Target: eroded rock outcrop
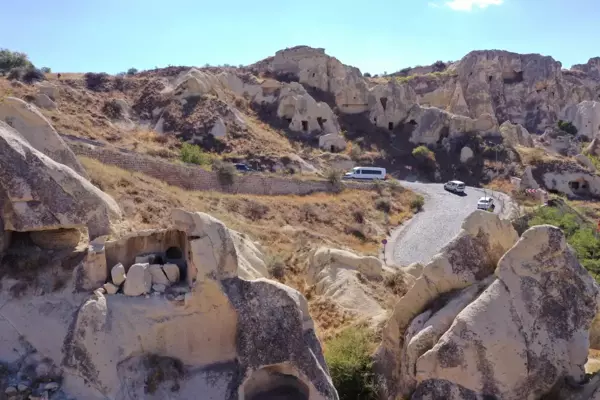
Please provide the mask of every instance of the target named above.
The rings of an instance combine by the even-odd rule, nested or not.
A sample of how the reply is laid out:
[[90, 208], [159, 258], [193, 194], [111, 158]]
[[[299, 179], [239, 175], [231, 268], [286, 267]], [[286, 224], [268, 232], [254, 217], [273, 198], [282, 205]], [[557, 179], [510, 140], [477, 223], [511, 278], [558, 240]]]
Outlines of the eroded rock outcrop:
[[589, 344], [589, 330], [597, 311], [600, 289], [592, 277], [581, 265], [559, 229], [551, 226], [539, 226], [529, 229], [517, 242], [517, 234], [507, 221], [502, 221], [493, 215], [476, 212], [467, 219], [460, 234], [429, 264], [423, 268], [422, 276], [398, 303], [385, 329], [381, 346], [377, 354], [377, 365], [385, 379], [389, 399], [401, 396], [416, 399], [454, 399], [458, 400], [491, 398], [514, 399], [536, 399], [549, 393], [565, 380], [571, 382], [583, 382]]
[[[5, 230], [18, 231], [35, 231], [79, 228], [87, 226], [91, 238], [110, 233], [110, 220], [120, 218], [120, 209], [112, 198], [97, 188], [73, 169], [52, 159], [35, 148], [17, 131], [0, 121], [0, 197], [2, 204], [1, 217]], [[39, 131], [35, 140], [47, 143], [52, 142], [52, 136], [46, 141]]]
[[596, 312], [599, 290], [593, 278], [579, 263], [573, 250], [569, 248], [561, 231], [552, 226], [537, 226], [526, 231], [518, 243], [501, 259], [496, 272], [497, 279], [474, 301], [457, 315], [452, 325], [434, 347], [419, 358], [416, 364], [418, 387], [412, 399], [434, 398], [436, 393], [457, 393], [445, 398], [454, 399], [465, 399], [469, 396], [490, 396], [506, 399], [538, 398], [550, 391], [557, 381], [568, 378], [575, 382], [582, 382], [585, 375], [584, 366], [586, 362], [589, 342], [588, 331]]
[[[476, 211], [465, 220], [461, 232], [425, 267], [413, 286], [397, 304], [382, 333], [382, 343], [376, 355], [377, 369], [382, 373], [390, 396], [410, 393], [415, 387], [404, 384], [403, 369], [411, 367], [402, 364], [403, 355], [410, 342], [406, 342], [407, 330], [415, 317], [424, 312], [442, 295], [468, 287], [483, 280], [492, 274], [499, 259], [519, 238], [509, 221], [501, 220], [494, 214], [480, 211]], [[422, 355], [426, 349], [412, 350]], [[440, 304], [432, 309], [438, 311]], [[423, 322], [429, 320], [429, 315]]]
[[[203, 392], [203, 398], [218, 399], [255, 398], [261, 393], [277, 392], [306, 399], [338, 399], [331, 383], [304, 296], [288, 287], [263, 278], [247, 280], [240, 275], [256, 277], [264, 265], [261, 254], [251, 242], [227, 228], [219, 221], [205, 214], [173, 210], [173, 228], [183, 234], [187, 282], [179, 283], [190, 288], [182, 301], [157, 292], [148, 297], [106, 296], [97, 291], [79, 309], [64, 340], [62, 364], [69, 377], [64, 383], [65, 391], [79, 392], [86, 398], [119, 398], [119, 392], [141, 393], [153, 370], [144, 360], [148, 357], [156, 357], [176, 369], [163, 381], [156, 382], [153, 391], [166, 394], [176, 382], [177, 398], [193, 399]], [[129, 258], [129, 254], [107, 243], [110, 252]], [[151, 280], [148, 264], [134, 264], [133, 268], [147, 271]], [[138, 365], [140, 370], [127, 369], [123, 365]], [[133, 277], [129, 269], [125, 284]], [[89, 382], [86, 390], [82, 378]]]
[[[343, 309], [348, 311], [359, 317], [369, 319], [375, 325], [382, 321], [386, 315], [385, 309], [377, 300], [377, 294], [370, 285], [365, 285], [365, 281], [382, 282], [384, 274], [384, 266], [378, 258], [370, 256], [360, 256], [344, 250], [323, 247], [316, 250], [310, 257], [307, 283], [314, 286], [316, 295], [322, 295], [329, 299]], [[406, 292], [414, 282], [414, 276], [399, 270], [387, 274], [397, 273], [395, 278], [403, 288], [397, 288]]]
[[518, 124], [513, 124], [509, 121], [505, 121], [499, 128], [501, 134], [505, 142], [509, 145], [514, 147], [517, 146], [532, 147], [534, 146], [533, 139], [529, 133], [522, 125]]
[[66, 165], [82, 176], [87, 178], [87, 174], [72, 151], [58, 134], [51, 124], [40, 112], [36, 107], [20, 99], [12, 97], [7, 97], [0, 102], [0, 120], [5, 122], [14, 129], [34, 148], [59, 163]]
[[582, 136], [590, 140], [595, 138], [600, 135], [600, 102], [592, 101], [582, 101], [584, 102], [567, 107], [563, 112], [562, 119], [571, 122], [577, 129], [577, 135]]

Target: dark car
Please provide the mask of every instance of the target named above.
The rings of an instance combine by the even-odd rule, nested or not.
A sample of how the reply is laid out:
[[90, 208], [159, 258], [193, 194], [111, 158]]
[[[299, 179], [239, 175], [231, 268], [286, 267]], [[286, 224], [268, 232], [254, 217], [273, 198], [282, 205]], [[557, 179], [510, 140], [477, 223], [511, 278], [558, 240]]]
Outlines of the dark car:
[[244, 172], [253, 172], [254, 170], [247, 165], [242, 163], [236, 163], [234, 165], [237, 171]]

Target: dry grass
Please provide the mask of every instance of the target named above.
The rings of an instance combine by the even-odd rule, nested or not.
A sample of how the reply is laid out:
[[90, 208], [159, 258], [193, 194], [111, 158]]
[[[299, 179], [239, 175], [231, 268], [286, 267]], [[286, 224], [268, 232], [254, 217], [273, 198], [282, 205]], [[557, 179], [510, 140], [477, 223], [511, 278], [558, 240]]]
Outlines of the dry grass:
[[540, 163], [549, 162], [557, 160], [563, 159], [565, 158], [558, 158], [546, 152], [544, 149], [535, 147], [533, 148], [525, 147], [521, 146], [517, 146], [515, 149], [519, 155], [523, 164], [526, 165], [535, 165]]
[[483, 185], [485, 188], [510, 195], [514, 190], [514, 185], [511, 184], [510, 179], [500, 178], [494, 178], [489, 184]]
[[588, 357], [588, 361], [585, 366], [586, 373], [591, 374], [600, 371], [600, 350], [590, 349], [589, 350]]
[[[113, 236], [118, 237], [133, 231], [170, 226], [170, 209], [177, 207], [208, 213], [223, 221], [228, 227], [245, 234], [265, 245], [268, 258], [276, 259], [284, 264], [283, 276], [279, 280], [301, 291], [310, 300], [312, 315], [317, 322], [320, 335], [327, 335], [348, 323], [353, 317], [322, 298], [316, 298], [304, 280], [309, 254], [317, 247], [323, 245], [348, 249], [365, 254], [376, 255], [380, 247], [380, 242], [386, 235], [392, 223], [400, 223], [412, 216], [410, 205], [416, 195], [408, 190], [383, 188], [379, 191], [346, 190], [338, 194], [321, 193], [305, 196], [263, 196], [227, 194], [218, 192], [188, 191], [138, 173], [133, 173], [114, 167], [105, 165], [93, 159], [80, 157], [94, 184], [115, 198], [125, 214], [125, 221], [115, 226]], [[377, 200], [383, 196], [390, 202], [390, 218], [376, 208]], [[384, 304], [390, 298], [390, 294], [379, 293]], [[373, 291], [382, 289], [378, 286]]]

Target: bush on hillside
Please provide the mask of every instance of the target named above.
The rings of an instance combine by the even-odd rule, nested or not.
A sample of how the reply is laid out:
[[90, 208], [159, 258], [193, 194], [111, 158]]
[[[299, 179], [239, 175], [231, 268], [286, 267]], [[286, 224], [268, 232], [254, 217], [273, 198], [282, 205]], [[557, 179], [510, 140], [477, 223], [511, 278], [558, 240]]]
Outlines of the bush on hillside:
[[186, 163], [190, 163], [198, 165], [207, 165], [211, 164], [211, 160], [209, 156], [198, 146], [187, 143], [183, 143], [181, 149], [181, 160]]
[[212, 169], [217, 174], [217, 178], [219, 182], [222, 186], [232, 186], [235, 180], [236, 170], [235, 166], [229, 162], [224, 162], [220, 160], [217, 159], [213, 160]]
[[377, 399], [377, 388], [371, 355], [374, 341], [373, 334], [365, 327], [352, 327], [343, 331], [338, 335], [325, 343], [325, 358], [334, 385], [338, 393], [340, 400], [366, 400]]
[[325, 177], [329, 183], [333, 186], [334, 189], [338, 191], [341, 190], [342, 186], [342, 171], [334, 169], [330, 169], [325, 172]]
[[568, 121], [558, 120], [557, 125], [559, 129], [569, 134], [573, 135], [577, 135], [578, 131], [576, 127], [570, 122]]
[[371, 78], [371, 74], [367, 72], [366, 72], [362, 75], [366, 78]]
[[40, 69], [44, 74], [51, 73], [51, 68], [47, 67], [41, 67]]
[[446, 63], [440, 60], [438, 60], [432, 65], [434, 73], [435, 72], [440, 72], [444, 71], [447, 67]]
[[89, 90], [100, 91], [104, 89], [106, 84], [109, 82], [109, 75], [106, 73], [97, 73], [89, 72], [84, 75], [86, 86]]
[[424, 200], [423, 196], [419, 195], [417, 195], [417, 197], [411, 201], [410, 207], [414, 210], [412, 211], [418, 212], [422, 211], [424, 204]]
[[134, 75], [138, 73], [138, 70], [135, 68], [131, 68], [127, 70], [127, 75], [131, 75], [130, 76]]
[[122, 117], [122, 110], [116, 100], [113, 99], [109, 101], [105, 101], [102, 107], [102, 111], [105, 115], [111, 119], [118, 119]]
[[24, 83], [31, 84], [36, 82], [45, 80], [45, 76], [43, 72], [39, 69], [31, 67], [33, 68], [30, 68], [26, 69], [21, 79]]
[[539, 207], [529, 222], [529, 227], [546, 224], [556, 226], [562, 229], [566, 237], [567, 241], [574, 249], [581, 264], [600, 282], [600, 240], [597, 236], [593, 225], [583, 225], [575, 213], [564, 212], [559, 209], [551, 207]]
[[19, 52], [14, 52], [7, 49], [0, 49], [0, 71], [3, 75], [16, 68], [21, 68], [25, 69], [29, 68], [33, 68], [33, 64], [29, 60], [27, 54]]
[[10, 80], [18, 80], [20, 81], [25, 72], [25, 69], [21, 67], [15, 67], [17, 68], [13, 68], [8, 72], [7, 79]]
[[436, 164], [436, 160], [435, 155], [428, 147], [422, 145], [417, 147], [412, 150], [412, 154], [421, 166], [428, 168], [435, 168]]
[[380, 211], [387, 213], [390, 213], [392, 207], [391, 203], [391, 199], [386, 197], [382, 197], [384, 198], [380, 198], [375, 201], [375, 208]]

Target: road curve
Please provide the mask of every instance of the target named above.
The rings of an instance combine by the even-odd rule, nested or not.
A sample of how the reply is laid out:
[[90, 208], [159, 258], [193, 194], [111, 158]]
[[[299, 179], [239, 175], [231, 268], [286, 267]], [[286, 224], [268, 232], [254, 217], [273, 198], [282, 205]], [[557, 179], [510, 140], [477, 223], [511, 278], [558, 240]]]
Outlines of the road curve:
[[[476, 210], [478, 199], [484, 195], [484, 189], [469, 187], [465, 188], [465, 195], [458, 195], [444, 190], [443, 184], [400, 181], [403, 186], [424, 196], [425, 203], [422, 211], [418, 213], [411, 219], [393, 231], [389, 238], [384, 250], [385, 259], [388, 265], [407, 266], [415, 262], [426, 264], [458, 233], [465, 218]], [[507, 216], [511, 207], [510, 197], [502, 193], [485, 190], [485, 194], [494, 198], [496, 205], [495, 213]]]

